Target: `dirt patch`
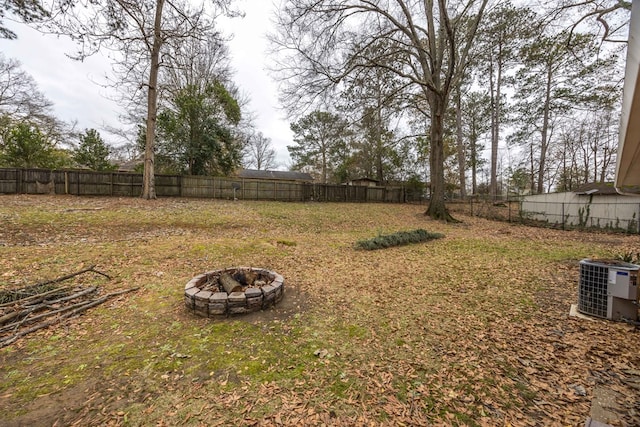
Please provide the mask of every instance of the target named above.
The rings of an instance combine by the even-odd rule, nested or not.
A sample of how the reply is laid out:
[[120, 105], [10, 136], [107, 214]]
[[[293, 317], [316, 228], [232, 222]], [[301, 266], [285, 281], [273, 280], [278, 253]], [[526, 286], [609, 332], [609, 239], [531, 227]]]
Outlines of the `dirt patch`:
[[2, 421], [2, 425], [6, 427], [25, 427], [29, 426], [38, 427], [49, 427], [53, 425], [71, 425], [72, 421], [76, 419], [83, 408], [88, 408], [88, 397], [93, 396], [95, 401], [95, 393], [101, 388], [99, 379], [90, 379], [90, 380], [77, 384], [58, 393], [54, 393], [46, 396], [41, 396], [20, 408], [12, 408], [14, 411], [24, 413], [13, 419], [6, 419]]
[[285, 291], [284, 298], [277, 304], [265, 310], [257, 312], [250, 313], [243, 315], [232, 315], [228, 321], [242, 320], [252, 323], [279, 321], [284, 321], [301, 314], [305, 313], [310, 307], [311, 301], [308, 295], [301, 291], [295, 285], [288, 285], [285, 281]]

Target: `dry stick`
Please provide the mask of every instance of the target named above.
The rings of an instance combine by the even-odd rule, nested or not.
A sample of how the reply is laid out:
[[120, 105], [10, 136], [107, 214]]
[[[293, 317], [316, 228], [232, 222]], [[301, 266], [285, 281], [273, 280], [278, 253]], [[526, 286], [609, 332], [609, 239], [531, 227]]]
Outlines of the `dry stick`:
[[[67, 306], [63, 307], [59, 309], [40, 314], [36, 316], [31, 318], [30, 321], [31, 322], [42, 319], [42, 318], [49, 317], [53, 315], [65, 312], [76, 308], [81, 307], [85, 304], [87, 304], [87, 301], [82, 301], [82, 302]], [[12, 325], [8, 325], [6, 326], [0, 327], [0, 333], [12, 328], [11, 327]], [[109, 295], [105, 295], [106, 298]]]
[[0, 325], [2, 325], [12, 320], [17, 317], [22, 313], [26, 314], [30, 312], [29, 310], [26, 310], [22, 311], [14, 311], [1, 317], [0, 318]]
[[27, 320], [32, 313], [27, 313], [19, 322], [15, 322], [10, 325], [15, 327], [12, 328], [14, 332], [18, 330]]
[[108, 275], [107, 274], [95, 269], [95, 266], [92, 266], [92, 267], [89, 271], [93, 272], [99, 275], [101, 275], [108, 279], [109, 280], [113, 279]]
[[104, 209], [101, 207], [95, 207], [93, 208], [70, 208], [65, 210], [65, 212], [82, 211], [95, 211]]
[[[50, 305], [75, 299], [93, 292], [97, 290], [97, 286], [91, 286], [74, 294], [53, 300], [45, 300], [38, 304], [31, 306], [25, 306], [26, 308], [22, 310], [17, 310], [4, 316], [0, 317], [0, 325], [3, 325], [17, 317], [22, 317], [27, 315], [42, 308], [50, 307]], [[0, 332], [11, 328], [12, 323], [9, 327], [0, 327]], [[36, 318], [32, 318], [32, 320]]]
[[62, 282], [84, 273], [91, 272], [101, 275], [105, 277], [111, 281], [111, 277], [106, 274], [95, 269], [96, 265], [92, 265], [84, 269], [55, 279], [43, 282], [36, 285], [37, 286], [47, 285], [50, 284]]
[[83, 296], [93, 292], [97, 290], [97, 286], [91, 286], [84, 289], [74, 294], [53, 300], [45, 300], [41, 303], [35, 306], [27, 306], [29, 309], [34, 308], [44, 307], [49, 305], [67, 301], [72, 300], [81, 296]]
[[[32, 322], [39, 320], [46, 317], [61, 313], [81, 307], [87, 303], [87, 300], [82, 302], [78, 303], [45, 313], [30, 318], [29, 321]], [[130, 290], [121, 291], [114, 293], [105, 295], [105, 296], [100, 298], [99, 301], [103, 298], [109, 298], [118, 295], [122, 293], [129, 292], [132, 290], [136, 290], [139, 288], [134, 288]], [[0, 327], [0, 332], [5, 332], [10, 329], [14, 326], [13, 322], [12, 324]], [[98, 301], [97, 299], [92, 301]], [[91, 300], [88, 302], [91, 303]]]
[[[91, 272], [101, 275], [105, 277], [109, 280], [111, 280], [111, 277], [105, 273], [95, 269], [95, 265], [91, 265], [91, 266], [73, 273], [54, 279], [47, 281], [41, 282], [31, 286], [30, 288], [33, 288], [61, 282], [65, 281], [84, 273]], [[48, 293], [44, 292], [46, 293], [40, 294], [32, 295], [28, 297], [20, 299], [6, 303], [0, 304], [0, 307], [10, 306], [19, 303], [23, 302], [26, 300], [36, 299], [42, 295]], [[55, 290], [49, 291], [49, 293], [55, 292]]]
[[12, 306], [18, 304], [23, 304], [28, 302], [32, 302], [44, 299], [47, 295], [48, 296], [52, 294], [60, 293], [70, 288], [72, 286], [65, 286], [48, 291], [40, 294], [36, 294], [13, 301], [0, 304], [0, 308]]
[[88, 309], [103, 303], [109, 299], [109, 298], [130, 292], [137, 291], [140, 287], [136, 287], [108, 294], [98, 299], [85, 304], [68, 313], [66, 313], [59, 317], [42, 323], [25, 330], [17, 333], [10, 338], [0, 340], [0, 348], [6, 347], [14, 342], [21, 337], [46, 327], [51, 326], [63, 320], [79, 314]]

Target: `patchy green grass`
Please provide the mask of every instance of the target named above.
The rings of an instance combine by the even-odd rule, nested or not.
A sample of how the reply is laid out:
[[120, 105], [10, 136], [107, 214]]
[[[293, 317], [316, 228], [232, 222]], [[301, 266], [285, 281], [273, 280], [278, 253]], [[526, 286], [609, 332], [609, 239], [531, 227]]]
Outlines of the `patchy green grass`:
[[[422, 424], [481, 425], [580, 424], [588, 413], [592, 390], [584, 357], [594, 369], [606, 369], [622, 378], [622, 368], [639, 369], [638, 336], [621, 324], [567, 320], [568, 306], [576, 300], [577, 260], [588, 257], [611, 257], [640, 246], [638, 236], [617, 236], [535, 229], [461, 216], [463, 224], [445, 224], [424, 218], [424, 207], [407, 205], [241, 202], [171, 199], [148, 201], [134, 199], [18, 196], [0, 196], [0, 288], [13, 288], [60, 276], [94, 263], [114, 278], [83, 277], [108, 291], [139, 286], [140, 290], [106, 303], [64, 324], [35, 333], [0, 351], [0, 417], [10, 425], [31, 424], [43, 419], [60, 424], [106, 425], [297, 425]], [[184, 283], [200, 272], [240, 265], [260, 266], [280, 272], [286, 279], [286, 299], [275, 309], [249, 316], [217, 320], [195, 317], [183, 307]], [[425, 244], [395, 247], [382, 251], [356, 251], [353, 242], [386, 230], [427, 228], [448, 237]], [[573, 394], [572, 384], [581, 384], [589, 391], [586, 397]]]

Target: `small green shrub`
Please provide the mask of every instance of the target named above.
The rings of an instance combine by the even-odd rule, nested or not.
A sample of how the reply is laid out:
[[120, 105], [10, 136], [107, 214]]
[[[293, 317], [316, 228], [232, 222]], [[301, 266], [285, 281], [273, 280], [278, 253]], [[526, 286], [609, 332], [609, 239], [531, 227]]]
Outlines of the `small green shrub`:
[[373, 250], [422, 242], [441, 238], [445, 236], [440, 233], [431, 233], [423, 229], [418, 229], [411, 231], [402, 231], [387, 235], [380, 235], [375, 238], [357, 241], [355, 245], [356, 249], [369, 250]]
[[617, 259], [624, 262], [635, 264], [640, 264], [640, 252], [635, 253], [631, 251], [629, 251], [615, 257]]

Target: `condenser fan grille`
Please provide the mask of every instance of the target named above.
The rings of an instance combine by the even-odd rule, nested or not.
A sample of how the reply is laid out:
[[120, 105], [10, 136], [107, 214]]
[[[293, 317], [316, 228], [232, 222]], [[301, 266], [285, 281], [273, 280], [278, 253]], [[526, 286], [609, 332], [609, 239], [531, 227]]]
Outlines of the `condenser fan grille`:
[[603, 259], [597, 260], [585, 259], [580, 262], [580, 274], [578, 294], [578, 311], [584, 314], [614, 320], [629, 320], [634, 321], [638, 319], [638, 294], [637, 278], [640, 265], [633, 264], [613, 259]]
[[599, 317], [607, 317], [607, 294], [608, 266], [581, 263], [580, 268], [580, 277], [578, 303], [578, 308], [580, 312]]

